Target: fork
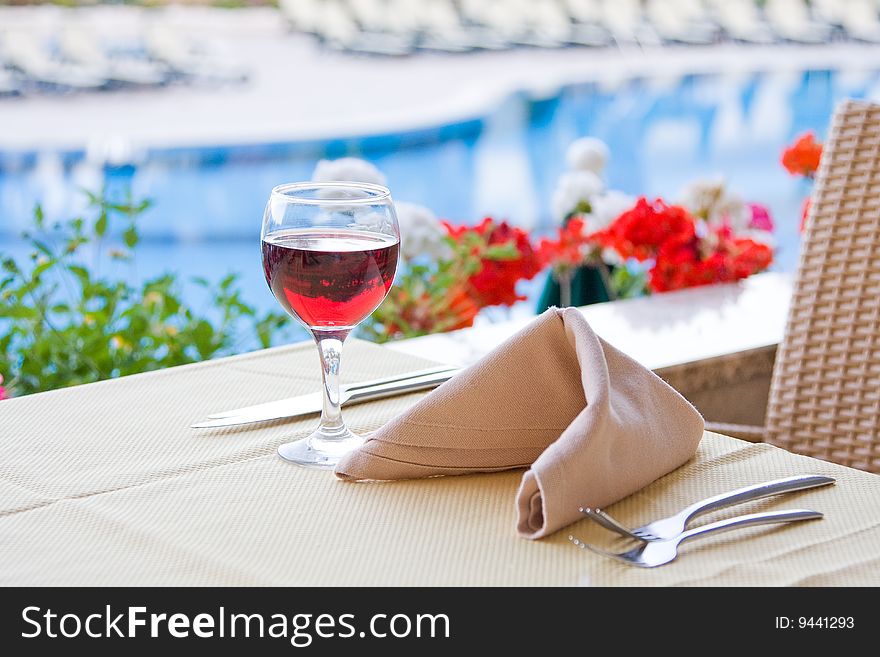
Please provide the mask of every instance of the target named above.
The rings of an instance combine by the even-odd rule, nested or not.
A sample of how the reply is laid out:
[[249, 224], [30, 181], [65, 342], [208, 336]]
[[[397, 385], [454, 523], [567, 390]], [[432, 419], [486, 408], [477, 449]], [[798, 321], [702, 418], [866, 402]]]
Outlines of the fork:
[[832, 477], [817, 475], [801, 475], [766, 482], [738, 489], [702, 500], [686, 507], [679, 512], [669, 517], [654, 521], [635, 529], [630, 529], [599, 508], [581, 508], [580, 511], [604, 527], [625, 537], [641, 541], [656, 541], [670, 539], [681, 534], [693, 518], [711, 511], [770, 496], [833, 484], [836, 480]]
[[637, 567], [650, 568], [666, 564], [676, 559], [680, 544], [694, 538], [741, 527], [821, 519], [823, 514], [814, 510], [799, 509], [795, 510], [758, 513], [734, 517], [689, 530], [669, 539], [650, 541], [641, 541], [637, 547], [622, 553], [610, 552], [583, 542], [569, 534], [569, 539], [575, 546]]

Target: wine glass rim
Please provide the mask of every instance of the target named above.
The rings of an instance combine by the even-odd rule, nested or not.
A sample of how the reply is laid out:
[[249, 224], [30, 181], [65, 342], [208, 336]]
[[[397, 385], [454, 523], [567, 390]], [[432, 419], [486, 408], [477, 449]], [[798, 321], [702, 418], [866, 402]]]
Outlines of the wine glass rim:
[[[349, 181], [333, 181], [331, 182], [308, 182], [286, 183], [275, 186], [272, 190], [272, 196], [280, 196], [292, 202], [309, 205], [356, 205], [360, 204], [371, 205], [390, 199], [391, 193], [387, 187], [378, 184]], [[339, 190], [348, 189], [361, 191], [367, 193], [363, 197], [353, 198], [325, 197], [302, 195], [295, 194], [295, 192], [306, 192], [310, 190], [329, 190], [335, 189]]]

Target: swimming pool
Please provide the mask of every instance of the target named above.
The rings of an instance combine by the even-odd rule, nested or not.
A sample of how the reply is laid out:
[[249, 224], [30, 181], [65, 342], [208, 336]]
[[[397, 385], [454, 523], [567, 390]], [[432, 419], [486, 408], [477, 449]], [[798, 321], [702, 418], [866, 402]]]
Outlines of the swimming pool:
[[98, 189], [104, 183], [113, 194], [130, 187], [136, 197], [148, 197], [156, 201], [141, 222], [144, 241], [136, 266], [140, 278], [173, 269], [184, 277], [201, 276], [218, 279], [230, 271], [238, 272], [245, 298], [262, 309], [276, 308], [259, 266], [259, 229], [264, 204], [270, 189], [279, 182], [308, 179], [318, 159], [354, 155], [374, 162], [385, 174], [396, 199], [424, 204], [441, 216], [457, 222], [474, 222], [488, 214], [543, 231], [551, 228], [550, 200], [555, 182], [563, 170], [566, 145], [581, 135], [593, 135], [607, 142], [612, 153], [607, 172], [609, 186], [629, 193], [674, 198], [694, 178], [722, 174], [743, 198], [768, 205], [777, 224], [778, 250], [775, 269], [791, 271], [796, 266], [801, 202], [810, 189], [807, 183], [790, 177], [779, 164], [780, 150], [795, 135], [809, 129], [823, 136], [835, 103], [843, 97], [880, 99], [880, 74], [814, 70], [805, 72], [689, 76], [672, 80], [631, 79], [614, 85], [584, 84], [567, 87], [549, 99], [514, 94], [487, 115], [451, 125], [394, 135], [341, 138], [332, 141], [155, 150], [143, 153], [121, 166], [104, 166], [83, 152], [0, 153], [0, 252], [24, 255], [24, 247], [15, 235], [28, 225], [33, 204], [40, 200], [49, 218], [66, 218], [83, 209], [85, 202], [78, 188]]

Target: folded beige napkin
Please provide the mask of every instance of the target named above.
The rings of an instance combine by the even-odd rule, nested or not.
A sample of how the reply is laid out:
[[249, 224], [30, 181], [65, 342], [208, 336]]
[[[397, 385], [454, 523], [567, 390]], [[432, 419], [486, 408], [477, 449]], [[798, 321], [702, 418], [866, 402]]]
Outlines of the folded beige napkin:
[[517, 497], [519, 535], [528, 538], [541, 538], [582, 517], [577, 509], [582, 506], [603, 507], [629, 495], [692, 458], [703, 433], [703, 418], [689, 403], [660, 378], [598, 337], [577, 309], [548, 310], [477, 363], [447, 382], [371, 435], [362, 447], [341, 459], [335, 474], [344, 480], [387, 480], [496, 471], [527, 467]]

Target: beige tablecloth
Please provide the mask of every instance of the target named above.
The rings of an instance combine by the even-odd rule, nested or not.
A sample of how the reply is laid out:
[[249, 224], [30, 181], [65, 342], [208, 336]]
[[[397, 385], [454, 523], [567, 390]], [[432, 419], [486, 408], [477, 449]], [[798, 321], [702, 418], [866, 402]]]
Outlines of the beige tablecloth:
[[[826, 520], [781, 529], [753, 528], [692, 542], [677, 562], [655, 570], [634, 569], [573, 548], [566, 539], [569, 532], [598, 544], [609, 544], [611, 536], [584, 520], [540, 542], [526, 541], [516, 536], [514, 500], [520, 472], [358, 485], [340, 482], [329, 472], [302, 469], [282, 461], [274, 452], [278, 444], [313, 427], [315, 419], [210, 432], [190, 430], [188, 424], [210, 412], [317, 390], [319, 369], [313, 345], [306, 344], [0, 402], [0, 585], [876, 585], [880, 585], [880, 477], [709, 433], [691, 462], [610, 509], [617, 517], [634, 524], [675, 510], [694, 500], [746, 484], [799, 473], [829, 474], [839, 479], [836, 487], [774, 498], [714, 514], [707, 520], [752, 510], [809, 507], [826, 513]], [[346, 380], [366, 379], [425, 366], [426, 361], [355, 340], [345, 351]], [[356, 430], [371, 431], [419, 398], [416, 394], [349, 408], [345, 415]]]

